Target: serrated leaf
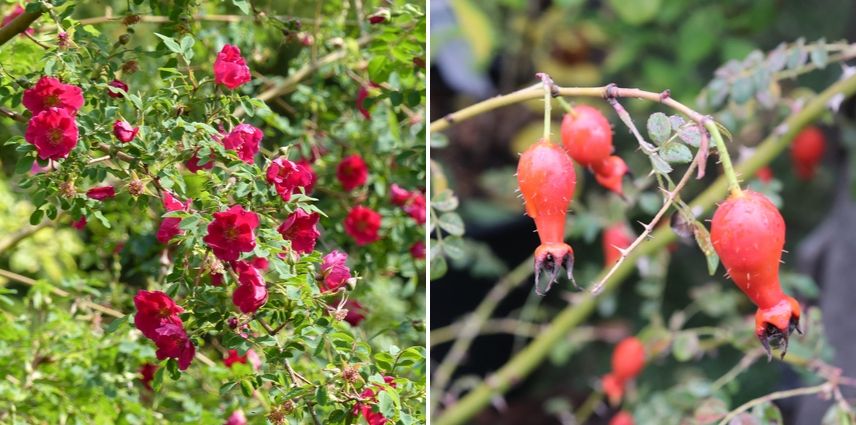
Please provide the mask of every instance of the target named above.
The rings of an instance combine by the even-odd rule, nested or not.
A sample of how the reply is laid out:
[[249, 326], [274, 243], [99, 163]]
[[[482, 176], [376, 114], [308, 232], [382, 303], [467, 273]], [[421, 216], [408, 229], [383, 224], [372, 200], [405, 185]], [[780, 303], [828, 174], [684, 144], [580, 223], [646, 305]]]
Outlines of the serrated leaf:
[[443, 247], [445, 254], [452, 259], [461, 258], [467, 255], [466, 242], [461, 237], [455, 236], [449, 236], [443, 239]]
[[665, 175], [669, 173], [673, 170], [672, 167], [657, 154], [655, 153], [649, 155], [649, 158], [652, 164], [653, 169], [656, 173]]
[[452, 235], [458, 236], [462, 236], [465, 232], [464, 223], [461, 217], [456, 213], [452, 212], [448, 212], [443, 214], [439, 217], [438, 224], [441, 229], [448, 233]]
[[663, 145], [659, 148], [659, 154], [662, 159], [670, 163], [689, 163], [692, 159], [692, 152], [683, 144], [675, 142], [670, 142]]
[[458, 208], [459, 202], [458, 198], [455, 196], [453, 191], [446, 189], [437, 194], [432, 198], [431, 202], [431, 206], [435, 209], [442, 212], [449, 212]]
[[661, 144], [667, 141], [671, 134], [671, 123], [668, 117], [664, 113], [658, 112], [650, 115], [647, 124], [647, 128], [649, 136], [656, 144]]
[[430, 276], [431, 280], [435, 280], [440, 278], [446, 274], [447, 270], [447, 263], [443, 255], [437, 255], [431, 258], [430, 265]]
[[701, 145], [701, 134], [700, 130], [698, 126], [693, 124], [682, 127], [677, 130], [677, 135], [683, 142], [692, 147], [697, 148]]
[[182, 53], [182, 49], [178, 42], [177, 42], [172, 38], [159, 33], [153, 33], [162, 40], [169, 50], [175, 53], [180, 54]]
[[668, 117], [671, 125], [672, 131], [678, 131], [686, 122], [684, 118], [679, 115], [672, 115]]

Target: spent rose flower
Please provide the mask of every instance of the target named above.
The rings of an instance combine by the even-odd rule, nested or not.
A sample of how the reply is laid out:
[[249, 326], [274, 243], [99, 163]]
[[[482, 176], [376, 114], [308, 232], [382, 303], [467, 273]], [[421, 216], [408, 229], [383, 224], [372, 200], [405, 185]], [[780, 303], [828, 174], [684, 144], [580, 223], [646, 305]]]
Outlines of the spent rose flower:
[[131, 142], [135, 138], [139, 131], [139, 127], [132, 127], [131, 124], [124, 120], [118, 120], [114, 122], [113, 130], [114, 136], [120, 141], [124, 143]]
[[[10, 23], [16, 18], [22, 14], [25, 10], [20, 4], [16, 4], [13, 10], [7, 15], [3, 19], [1, 24], [0, 22], [0, 27], [4, 27]], [[26, 28], [25, 33], [29, 35], [33, 35], [36, 31], [32, 28]]]
[[347, 322], [352, 326], [358, 326], [365, 318], [366, 310], [359, 302], [355, 300], [349, 299], [344, 306], [348, 311], [344, 319]]
[[423, 241], [419, 241], [415, 243], [410, 247], [410, 252], [411, 256], [415, 259], [425, 259], [425, 244]]
[[350, 210], [344, 221], [345, 232], [354, 239], [357, 244], [361, 246], [375, 242], [380, 238], [378, 231], [380, 227], [381, 218], [380, 214], [370, 208], [359, 205]]
[[178, 315], [185, 310], [179, 306], [167, 295], [160, 291], [150, 291], [140, 290], [134, 298], [134, 302], [137, 312], [134, 318], [135, 326], [148, 338], [154, 340], [157, 335], [156, 330], [162, 326], [169, 324], [173, 324], [181, 326], [182, 322]]
[[283, 157], [279, 157], [271, 162], [266, 172], [266, 178], [269, 184], [273, 184], [277, 192], [284, 201], [289, 201], [293, 193], [298, 192], [298, 188], [308, 186], [312, 184], [312, 171], [295, 163]]
[[86, 192], [86, 196], [91, 199], [102, 201], [112, 198], [116, 196], [115, 187], [107, 185], [109, 186], [103, 186], [95, 187], [90, 189]]
[[250, 364], [256, 372], [261, 368], [261, 361], [258, 355], [254, 350], [250, 349], [243, 355], [239, 355], [236, 349], [230, 349], [223, 361], [227, 367], [231, 367], [236, 363]]
[[121, 80], [115, 79], [108, 83], [108, 86], [120, 89], [124, 92], [115, 92], [108, 88], [107, 92], [109, 96], [115, 98], [119, 98], [124, 97], [124, 93], [128, 93], [129, 89], [129, 86]]
[[[177, 217], [167, 217], [162, 220], [157, 232], [156, 237], [159, 242], [166, 245], [174, 236], [182, 234], [180, 227], [181, 218]], [[189, 199], [183, 203], [176, 198], [172, 193], [164, 190], [162, 200], [164, 208], [168, 212], [179, 211], [183, 210], [188, 211], [193, 200]]]
[[180, 370], [186, 370], [190, 365], [195, 354], [195, 347], [190, 340], [185, 330], [181, 325], [171, 324], [166, 324], [156, 329], [156, 337], [153, 339], [157, 347], [156, 355], [159, 360], [163, 360], [167, 358], [175, 358], [178, 362], [178, 366]]
[[338, 165], [336, 176], [339, 181], [345, 190], [349, 191], [366, 183], [368, 174], [366, 163], [360, 155], [356, 154], [345, 157]]
[[157, 365], [150, 363], [144, 363], [140, 368], [139, 373], [141, 377], [141, 381], [146, 389], [152, 391], [151, 381], [153, 380], [155, 372], [157, 371], [158, 367]]
[[308, 213], [303, 210], [298, 208], [285, 219], [285, 220], [277, 229], [284, 239], [291, 241], [291, 246], [294, 251], [301, 254], [307, 254], [313, 251], [320, 233], [317, 228], [317, 224], [319, 219], [319, 214], [315, 213]]
[[214, 70], [215, 82], [233, 90], [251, 80], [251, 76], [249, 68], [241, 55], [240, 49], [233, 45], [225, 44], [219, 53], [214, 63]]
[[346, 263], [348, 256], [343, 252], [338, 250], [334, 250], [323, 257], [318, 278], [320, 282], [322, 292], [330, 292], [335, 291], [346, 284], [347, 280], [351, 278], [350, 271]]
[[230, 416], [224, 425], [247, 425], [247, 420], [242, 410], [235, 410]]
[[34, 145], [38, 154], [39, 158], [57, 160], [64, 158], [76, 147], [79, 135], [77, 124], [73, 116], [66, 109], [56, 108], [49, 108], [38, 113], [30, 119], [25, 134], [26, 141]]
[[239, 124], [221, 140], [225, 148], [235, 151], [241, 160], [249, 164], [253, 163], [255, 154], [258, 152], [260, 143], [264, 135], [261, 130], [249, 124]]
[[241, 205], [235, 205], [225, 211], [214, 213], [214, 219], [207, 227], [208, 232], [203, 240], [212, 249], [215, 256], [224, 261], [236, 261], [241, 253], [252, 251], [256, 246], [254, 230], [258, 227], [259, 223], [258, 217], [254, 212], [246, 210]]
[[22, 103], [34, 116], [43, 111], [53, 108], [63, 109], [71, 115], [74, 115], [83, 106], [84, 102], [82, 91], [79, 87], [73, 85], [65, 84], [52, 77], [44, 76], [32, 87], [24, 91], [22, 99]]

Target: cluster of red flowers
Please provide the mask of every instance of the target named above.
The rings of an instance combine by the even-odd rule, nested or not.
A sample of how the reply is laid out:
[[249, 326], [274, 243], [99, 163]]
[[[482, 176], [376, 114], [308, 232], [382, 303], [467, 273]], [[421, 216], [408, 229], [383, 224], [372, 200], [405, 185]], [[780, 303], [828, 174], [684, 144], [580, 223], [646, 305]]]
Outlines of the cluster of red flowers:
[[66, 158], [71, 151], [77, 144], [79, 135], [76, 119], [77, 111], [85, 104], [81, 89], [77, 86], [65, 84], [52, 77], [43, 77], [32, 87], [23, 92], [22, 103], [32, 114], [25, 133], [25, 140], [34, 145], [40, 158], [55, 160]]
[[134, 299], [137, 312], [134, 318], [135, 325], [144, 335], [155, 343], [158, 348], [156, 354], [158, 359], [175, 358], [178, 362], [179, 370], [185, 370], [190, 365], [195, 354], [195, 347], [190, 340], [184, 328], [183, 323], [179, 316], [184, 310], [173, 301], [169, 296], [162, 292], [140, 290]]
[[[369, 388], [364, 389], [360, 395], [362, 399], [370, 401], [368, 402], [357, 402], [354, 407], [353, 412], [354, 416], [362, 415], [366, 422], [370, 425], [384, 425], [388, 420], [381, 412], [373, 410], [373, 406], [377, 404], [377, 394], [385, 389], [378, 385], [376, 390]], [[384, 382], [388, 385], [394, 388], [397, 387], [392, 376], [384, 376]]]
[[424, 193], [418, 190], [408, 191], [395, 184], [391, 184], [391, 193], [392, 203], [400, 207], [419, 224], [424, 224], [426, 220], [426, 201]]
[[226, 366], [231, 368], [235, 363], [250, 364], [254, 370], [257, 371], [261, 368], [261, 360], [258, 355], [254, 350], [250, 349], [243, 355], [240, 355], [237, 350], [231, 349], [227, 351], [227, 356], [223, 360], [223, 362]]
[[303, 162], [297, 163], [291, 161], [284, 157], [279, 157], [271, 162], [267, 170], [266, 175], [267, 181], [274, 186], [283, 201], [287, 202], [290, 200], [293, 193], [299, 193], [299, 188], [303, 188], [305, 193], [310, 193], [315, 180], [315, 175], [308, 163]]

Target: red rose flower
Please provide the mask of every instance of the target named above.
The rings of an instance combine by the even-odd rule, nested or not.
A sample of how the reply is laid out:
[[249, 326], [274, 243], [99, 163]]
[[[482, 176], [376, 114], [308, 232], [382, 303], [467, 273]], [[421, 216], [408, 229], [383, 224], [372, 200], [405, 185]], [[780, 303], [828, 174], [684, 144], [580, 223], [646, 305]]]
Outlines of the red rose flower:
[[141, 382], [143, 383], [144, 387], [151, 391], [153, 390], [151, 383], [154, 377], [154, 375], [158, 368], [158, 366], [154, 364], [150, 363], [144, 363], [140, 368], [139, 372], [141, 376]]
[[214, 219], [207, 227], [208, 232], [203, 240], [213, 251], [216, 257], [224, 261], [236, 261], [241, 253], [251, 251], [256, 247], [254, 231], [259, 225], [258, 217], [254, 212], [245, 210], [241, 205], [235, 205], [225, 211], [214, 213]]
[[250, 265], [255, 268], [261, 270], [267, 270], [269, 267], [269, 261], [265, 258], [260, 257], [256, 257], [250, 261]]
[[198, 156], [198, 148], [197, 150], [190, 159], [185, 162], [185, 166], [189, 169], [188, 170], [194, 173], [200, 170], [205, 169], [212, 169], [214, 165], [214, 161], [210, 157], [207, 163], [200, 165], [199, 163], [200, 159]]
[[95, 200], [102, 201], [113, 198], [116, 195], [114, 186], [100, 186], [89, 189], [86, 193], [86, 196], [90, 198]]
[[251, 76], [250, 71], [245, 61], [241, 55], [241, 50], [237, 47], [232, 45], [226, 44], [219, 53], [214, 63], [214, 70], [215, 82], [233, 90], [251, 80]]
[[403, 210], [415, 220], [419, 224], [424, 224], [426, 220], [427, 209], [425, 196], [420, 192], [416, 191], [411, 194], [411, 198], [403, 208]]
[[411, 246], [410, 249], [411, 256], [416, 259], [425, 259], [425, 243], [422, 241], [418, 241]]
[[224, 358], [223, 362], [227, 367], [231, 367], [236, 363], [241, 363], [245, 364], [249, 363], [255, 371], [259, 370], [261, 366], [261, 361], [259, 357], [254, 350], [250, 349], [243, 356], [238, 354], [237, 350], [231, 349], [228, 352], [227, 357]]
[[335, 291], [346, 284], [348, 279], [351, 277], [350, 270], [346, 264], [348, 255], [338, 250], [334, 250], [323, 257], [320, 271], [319, 279], [322, 292], [330, 292]]
[[167, 358], [175, 358], [178, 362], [178, 366], [180, 370], [186, 370], [190, 365], [195, 354], [195, 347], [190, 340], [186, 332], [182, 326], [174, 324], [166, 324], [156, 329], [156, 337], [154, 341], [158, 348], [155, 354], [159, 360], [163, 360]]
[[380, 226], [381, 218], [380, 214], [370, 208], [363, 206], [356, 206], [350, 210], [344, 221], [345, 232], [355, 240], [358, 245], [365, 245], [377, 241], [380, 237], [378, 233]]
[[80, 216], [82, 217], [78, 220], [73, 222], [72, 225], [75, 228], [79, 230], [83, 230], [86, 226], [87, 222], [86, 216]]
[[304, 186], [304, 190], [306, 194], [310, 194], [314, 191], [314, 186], [317, 180], [317, 175], [312, 167], [311, 163], [305, 159], [301, 159], [297, 162], [297, 166], [302, 169], [302, 173], [304, 173], [308, 176], [308, 183]]
[[156, 330], [163, 325], [170, 324], [181, 326], [182, 322], [178, 314], [184, 311], [181, 307], [176, 304], [168, 295], [160, 291], [150, 291], [140, 290], [134, 298], [134, 302], [137, 312], [134, 318], [135, 326], [148, 338], [154, 340], [157, 335]]
[[245, 416], [242, 410], [235, 410], [230, 416], [224, 425], [247, 425], [247, 421]]
[[411, 197], [411, 192], [403, 188], [396, 184], [392, 184], [390, 188], [391, 197], [391, 201], [394, 205], [398, 206], [403, 207]]
[[249, 164], [253, 163], [255, 154], [258, 152], [260, 142], [263, 138], [263, 134], [261, 130], [249, 124], [239, 124], [228, 134], [221, 140], [226, 149], [234, 150], [238, 155], [241, 160]]
[[[25, 10], [20, 4], [16, 4], [14, 9], [6, 16], [3, 19], [1, 24], [0, 22], [0, 27], [4, 27], [16, 18], [22, 14]], [[35, 33], [34, 28], [27, 28], [24, 33], [31, 35]]]
[[365, 318], [366, 310], [358, 301], [354, 300], [348, 300], [344, 306], [348, 311], [344, 319], [347, 322], [352, 326], [358, 326]]
[[210, 276], [210, 281], [213, 286], [222, 286], [224, 277], [222, 273], [212, 273]]
[[78, 129], [75, 119], [68, 111], [58, 108], [49, 108], [33, 116], [29, 122], [25, 134], [25, 139], [35, 146], [39, 158], [57, 160], [64, 158], [76, 147], [78, 140]]
[[[362, 414], [363, 417], [369, 425], [382, 425], [386, 424], [387, 420], [380, 412], [373, 412], [372, 405], [377, 403], [377, 397], [375, 392], [372, 388], [366, 388], [359, 396], [369, 402], [359, 402], [355, 404], [353, 413], [355, 416]], [[389, 376], [384, 376], [384, 382], [394, 388], [396, 385], [393, 378]], [[383, 387], [378, 386], [377, 392], [385, 391]]]
[[[157, 232], [156, 237], [159, 242], [163, 244], [168, 244], [171, 239], [176, 236], [182, 234], [180, 227], [181, 218], [175, 217], [167, 217], [162, 220]], [[164, 191], [162, 200], [164, 208], [168, 212], [178, 211], [183, 210], [188, 211], [192, 200], [188, 199], [184, 204], [178, 200], [169, 191]]]
[[294, 251], [301, 254], [307, 254], [313, 251], [320, 233], [316, 226], [319, 219], [319, 214], [315, 213], [310, 214], [301, 209], [296, 209], [277, 229], [284, 239], [291, 241], [291, 246]]
[[349, 191], [366, 183], [368, 172], [366, 164], [360, 155], [354, 154], [342, 159], [337, 168], [337, 178], [345, 190]]
[[[107, 85], [115, 88], [120, 89], [126, 93], [129, 91], [129, 86], [121, 80], [115, 79]], [[124, 93], [119, 92], [115, 92], [109, 89], [107, 92], [110, 97], [119, 98], [124, 97]]]
[[43, 111], [53, 108], [63, 109], [71, 115], [73, 115], [84, 105], [84, 100], [81, 89], [77, 86], [65, 84], [54, 78], [45, 76], [38, 81], [35, 86], [24, 91], [22, 99], [22, 103], [34, 116]]
[[132, 127], [127, 121], [121, 120], [116, 120], [113, 127], [113, 132], [116, 138], [120, 141], [124, 143], [131, 142], [135, 138], [139, 131], [139, 127]]
[[253, 313], [266, 303], [268, 295], [264, 280], [259, 271], [247, 262], [239, 261], [234, 264], [235, 271], [238, 275], [239, 286], [233, 293], [233, 303], [245, 314]]
[[280, 157], [271, 162], [267, 170], [266, 175], [267, 181], [273, 185], [283, 201], [289, 201], [293, 193], [297, 192], [300, 186], [305, 188], [313, 183], [312, 179], [313, 175], [311, 170], [301, 166], [283, 157]]

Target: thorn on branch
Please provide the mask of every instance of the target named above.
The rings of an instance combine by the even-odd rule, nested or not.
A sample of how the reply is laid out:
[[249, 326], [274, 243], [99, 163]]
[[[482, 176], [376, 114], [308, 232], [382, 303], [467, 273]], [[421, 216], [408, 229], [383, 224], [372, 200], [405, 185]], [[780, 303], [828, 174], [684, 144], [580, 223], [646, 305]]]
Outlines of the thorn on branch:
[[670, 89], [667, 89], [660, 93], [660, 102], [662, 102], [670, 98]]

